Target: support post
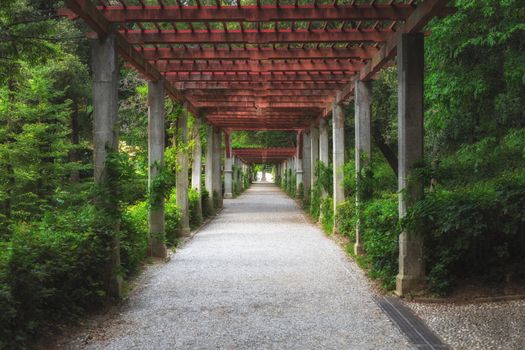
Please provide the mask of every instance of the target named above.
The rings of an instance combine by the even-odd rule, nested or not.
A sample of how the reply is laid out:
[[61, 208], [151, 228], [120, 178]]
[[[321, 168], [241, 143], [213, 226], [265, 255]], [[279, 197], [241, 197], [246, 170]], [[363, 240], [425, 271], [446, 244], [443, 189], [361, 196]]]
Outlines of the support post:
[[[149, 165], [148, 172], [148, 186], [151, 193], [155, 178], [159, 175], [159, 171], [164, 165], [165, 133], [165, 108], [164, 103], [165, 99], [164, 84], [164, 80], [162, 79], [156, 82], [148, 81], [148, 161]], [[164, 258], [168, 255], [165, 242], [165, 226], [164, 195], [156, 195], [155, 198], [156, 203], [151, 203], [149, 211], [149, 254], [154, 257]]]
[[222, 208], [223, 204], [222, 182], [221, 171], [221, 157], [222, 159], [221, 153], [222, 145], [221, 130], [218, 128], [214, 128], [214, 133], [213, 156], [213, 186], [214, 200], [215, 204], [217, 205], [216, 208]]
[[[117, 45], [115, 35], [110, 33], [106, 38], [91, 39], [91, 46], [93, 77], [93, 109], [94, 131], [93, 135], [94, 153], [94, 182], [104, 190], [100, 193], [106, 192], [110, 198], [97, 197], [95, 203], [102, 213], [116, 212], [117, 204], [115, 200], [116, 196], [115, 189], [108, 185], [108, 174], [106, 166], [106, 161], [109, 153], [118, 151], [118, 102], [119, 68], [117, 56]], [[109, 253], [102, 273], [106, 290], [109, 296], [120, 298], [122, 294], [122, 279], [118, 273], [120, 266], [120, 244], [118, 236], [119, 224], [112, 224], [109, 228], [110, 234], [106, 241]], [[106, 226], [99, 229], [104, 232], [102, 237], [108, 237], [104, 231], [109, 231]]]
[[319, 129], [313, 125], [310, 130], [310, 134], [311, 148], [310, 147], [311, 154], [310, 158], [311, 164], [311, 173], [310, 177], [311, 189], [314, 189], [317, 179], [316, 172], [319, 159]]
[[303, 146], [303, 132], [299, 131], [297, 135], [296, 159], [295, 163], [296, 167], [296, 181], [295, 196], [297, 197], [301, 197], [302, 195], [301, 185], [303, 182], [303, 160], [302, 158], [303, 154], [302, 150]]
[[233, 175], [231, 151], [230, 136], [225, 130], [224, 135], [225, 152], [224, 163], [224, 198], [229, 199], [233, 198]]
[[[319, 126], [319, 161], [325, 166], [329, 166], [329, 152], [328, 131], [328, 127], [326, 119], [321, 119]], [[321, 193], [322, 198], [325, 198], [327, 195], [326, 189], [322, 188]]]
[[201, 175], [202, 169], [202, 151], [200, 133], [201, 119], [197, 117], [194, 120], [192, 127], [192, 137], [194, 142], [193, 144], [194, 146], [192, 152], [192, 170], [191, 187], [197, 192], [199, 196], [199, 200], [197, 201], [196, 216], [196, 220], [198, 224], [202, 223], [203, 219], [201, 195], [202, 193]]
[[[356, 80], [354, 89], [355, 95], [355, 150], [356, 178], [359, 179], [363, 175], [362, 170], [371, 161], [371, 105], [372, 85], [370, 81], [364, 82], [365, 81]], [[356, 239], [354, 247], [354, 251], [356, 255], [363, 254], [361, 223], [360, 219], [362, 202], [366, 198], [360, 198], [359, 188], [356, 192], [356, 206], [358, 217], [356, 228]], [[358, 181], [356, 186], [360, 186]]]
[[328, 131], [328, 127], [327, 123], [325, 119], [321, 119], [320, 121], [319, 128], [319, 159], [324, 165], [328, 165], [329, 163], [329, 154]]
[[210, 211], [210, 215], [215, 215], [214, 198], [213, 199], [214, 181], [213, 177], [214, 171], [213, 172], [214, 167], [213, 164], [214, 158], [213, 154], [214, 138], [214, 131], [212, 125], [207, 125], [207, 144], [206, 153], [205, 176], [205, 187], [208, 193], [207, 205], [207, 209]]
[[188, 144], [188, 115], [187, 106], [185, 105], [183, 109], [183, 112], [177, 120], [177, 125], [179, 141], [178, 144], [183, 146], [182, 149], [177, 149], [177, 161], [178, 167], [176, 177], [176, 202], [181, 214], [181, 219], [179, 225], [179, 236], [182, 237], [190, 235], [189, 216], [188, 185], [188, 154], [185, 146]]
[[341, 106], [336, 103], [332, 103], [332, 115], [333, 121], [332, 125], [333, 133], [333, 193], [334, 215], [337, 211], [337, 206], [345, 200], [344, 187], [344, 152], [345, 154], [344, 145], [344, 135], [345, 117]]
[[310, 133], [303, 133], [303, 145], [302, 149], [303, 159], [303, 197], [306, 203], [309, 203], [311, 183], [311, 178], [310, 180], [311, 172], [311, 152], [310, 148], [311, 146]]
[[[398, 158], [399, 217], [404, 217], [412, 204], [423, 196], [423, 184], [409, 175], [414, 165], [423, 160], [423, 141], [424, 127], [423, 118], [424, 38], [422, 33], [402, 34], [397, 51], [398, 81]], [[424, 284], [423, 236], [418, 232], [411, 232], [403, 231], [399, 238], [399, 273], [396, 279], [396, 294], [401, 295], [422, 289]]]

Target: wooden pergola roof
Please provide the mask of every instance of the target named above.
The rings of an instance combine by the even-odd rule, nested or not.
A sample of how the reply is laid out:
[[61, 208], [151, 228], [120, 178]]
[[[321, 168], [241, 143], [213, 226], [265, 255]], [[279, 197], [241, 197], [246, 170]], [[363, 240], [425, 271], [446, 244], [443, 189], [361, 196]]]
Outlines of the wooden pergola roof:
[[147, 78], [156, 81], [164, 77], [167, 92], [175, 99], [186, 103], [192, 113], [202, 116], [215, 126], [236, 130], [298, 130], [308, 127], [314, 119], [330, 115], [332, 102], [340, 103], [352, 98], [355, 79], [369, 80], [394, 56], [400, 34], [420, 31], [432, 17], [450, 12], [446, 6], [447, 0], [367, 0], [246, 0], [64, 0], [67, 7], [61, 13], [72, 18], [81, 17], [99, 37], [116, 30], [120, 54], [126, 61]]
[[233, 155], [239, 158], [246, 164], [266, 164], [279, 163], [294, 156], [296, 153], [296, 148], [233, 148], [232, 151]]

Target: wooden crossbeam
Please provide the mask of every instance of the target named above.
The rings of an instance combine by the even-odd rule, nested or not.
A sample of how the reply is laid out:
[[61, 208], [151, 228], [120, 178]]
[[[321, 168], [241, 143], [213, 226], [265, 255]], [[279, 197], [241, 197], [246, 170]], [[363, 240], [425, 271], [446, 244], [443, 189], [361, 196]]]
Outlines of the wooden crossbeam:
[[240, 97], [244, 96], [255, 97], [266, 97], [270, 98], [275, 97], [309, 97], [307, 98], [318, 96], [331, 96], [330, 91], [322, 90], [300, 90], [290, 89], [288, 90], [280, 90], [276, 91], [270, 90], [234, 90], [230, 91], [228, 90], [216, 90], [212, 91], [206, 90], [192, 90], [187, 93], [188, 98], [198, 98], [207, 99], [205, 98], [216, 99], [221, 98], [225, 99], [233, 97]]
[[291, 89], [300, 90], [340, 90], [344, 85], [344, 83], [330, 82], [299, 82], [295, 83], [294, 81], [286, 83], [281, 82], [275, 83], [274, 82], [268, 83], [259, 83], [215, 82], [176, 82], [172, 84], [179, 90], [222, 90], [244, 90], [248, 89], [271, 90], [287, 90]]
[[129, 6], [125, 8], [118, 6], [98, 7], [109, 22], [119, 23], [132, 22], [256, 22], [311, 21], [323, 20], [328, 21], [375, 20], [405, 20], [414, 10], [412, 6], [403, 4], [385, 5], [346, 5], [336, 6], [332, 5], [308, 6], [244, 6], [240, 7], [236, 6], [181, 6], [167, 6], [163, 7], [157, 6]]
[[218, 44], [222, 43], [241, 44], [260, 44], [283, 43], [306, 43], [319, 42], [336, 43], [341, 42], [345, 43], [352, 42], [385, 42], [392, 35], [393, 31], [388, 29], [365, 29], [361, 30], [349, 29], [344, 31], [336, 30], [297, 30], [293, 31], [284, 29], [279, 31], [271, 30], [231, 30], [227, 32], [223, 30], [214, 30], [210, 31], [204, 30], [181, 30], [177, 31], [173, 30], [130, 30], [121, 32], [126, 38], [129, 43], [134, 45], [155, 44]]
[[361, 62], [311, 62], [311, 61], [295, 63], [269, 62], [260, 63], [250, 61], [247, 63], [229, 63], [212, 61], [210, 62], [196, 62], [184, 63], [165, 61], [158, 61], [155, 65], [160, 72], [280, 72], [291, 72], [312, 71], [316, 72], [327, 71], [334, 71], [357, 72], [365, 65]]
[[313, 72], [308, 72], [308, 74], [284, 74], [243, 74], [220, 74], [216, 72], [201, 73], [191, 72], [192, 74], [177, 72], [169, 72], [165, 73], [166, 79], [173, 82], [230, 82], [248, 82], [252, 83], [279, 82], [330, 82], [339, 83], [348, 82], [355, 75], [351, 72], [339, 71], [333, 71], [328, 74], [313, 74]]
[[[79, 17], [83, 19], [95, 32], [100, 37], [104, 37], [113, 32], [112, 26], [96, 8], [90, 1], [82, 0], [65, 0], [65, 5]], [[153, 81], [158, 81], [162, 76], [155, 66], [146, 61], [127, 41], [121, 34], [115, 31], [119, 53], [138, 71], [147, 78]], [[188, 101], [184, 97], [180, 92], [176, 90], [170, 82], [165, 81], [165, 88], [168, 94], [174, 99], [182, 103], [187, 102], [188, 109], [194, 114], [198, 114], [197, 109]]]
[[[348, 4], [321, 4], [314, 0], [313, 5], [285, 4], [264, 5], [258, 0], [257, 5], [244, 6], [239, 2], [226, 6], [217, 0], [213, 6], [197, 0], [197, 6], [187, 6], [179, 0], [175, 7], [162, 0], [157, 0], [158, 6], [139, 0], [140, 7], [122, 0], [111, 3], [101, 2], [98, 8], [89, 0], [64, 0], [68, 9], [60, 12], [72, 19], [79, 17], [101, 37], [115, 32], [120, 55], [146, 78], [155, 81], [164, 79], [167, 92], [173, 98], [188, 105], [189, 110], [195, 114], [204, 115], [213, 124], [234, 130], [298, 130], [308, 127], [312, 119], [324, 117], [330, 113], [332, 102], [342, 103], [353, 96], [354, 79], [369, 80], [395, 56], [400, 35], [420, 31], [431, 18], [452, 12], [446, 7], [447, 0], [425, 0], [400, 4], [372, 1], [367, 4], [352, 2]], [[216, 30], [212, 22], [222, 25], [222, 30]], [[387, 28], [379, 23], [386, 20], [391, 23]], [[180, 22], [188, 23], [181, 27]]]
[[241, 49], [230, 49], [190, 48], [191, 49], [175, 48], [142, 48], [137, 50], [147, 59], [150, 60], [266, 60], [289, 59], [321, 59], [325, 60], [334, 59], [347, 59], [351, 58], [370, 59], [379, 51], [376, 47], [369, 46], [363, 47], [333, 48], [305, 49], [259, 49], [255, 48]]
[[[447, 11], [446, 6], [449, 0], [426, 0], [417, 6], [414, 11], [401, 28], [382, 46], [377, 54], [365, 66], [361, 71], [358, 78], [365, 81], [369, 80], [378, 72], [395, 56], [400, 36], [404, 33], [412, 33], [420, 31], [434, 16]], [[352, 81], [345, 86], [341, 91], [338, 102], [342, 102], [351, 98], [354, 90], [354, 82]]]
[[301, 103], [305, 102], [326, 103], [333, 102], [335, 98], [327, 96], [317, 96], [313, 95], [307, 96], [285, 96], [281, 95], [267, 96], [228, 96], [228, 97], [212, 95], [202, 95], [197, 97], [193, 97], [188, 96], [191, 100], [198, 104], [198, 103], [207, 102], [213, 103], [214, 102], [226, 102], [230, 103], [247, 102], [255, 103], [272, 102], [280, 102]]
[[236, 108], [234, 109], [243, 108], [249, 108], [253, 107], [260, 108], [322, 108], [327, 103], [322, 101], [316, 102], [290, 102], [254, 101], [248, 101], [244, 102], [238, 101], [194, 101], [193, 103], [196, 107], [200, 108], [217, 107]]

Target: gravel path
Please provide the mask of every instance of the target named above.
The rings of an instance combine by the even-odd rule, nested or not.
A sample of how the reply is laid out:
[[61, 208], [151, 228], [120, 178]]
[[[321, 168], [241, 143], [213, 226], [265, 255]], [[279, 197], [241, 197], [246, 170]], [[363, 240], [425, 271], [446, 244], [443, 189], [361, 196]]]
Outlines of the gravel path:
[[513, 301], [458, 305], [452, 304], [438, 304], [404, 303], [409, 307], [433, 329], [446, 343], [451, 345], [456, 350], [470, 349], [483, 350], [525, 350], [525, 300]]
[[139, 279], [141, 285], [131, 294], [130, 299], [115, 317], [67, 341], [61, 347], [71, 349], [367, 349], [406, 349], [410, 347], [404, 337], [372, 300], [373, 293], [364, 275], [354, 263], [348, 260], [342, 250], [316, 227], [308, 222], [294, 202], [271, 184], [255, 184], [247, 192], [236, 199], [224, 201], [225, 207], [221, 214], [178, 251], [169, 263], [148, 268]]

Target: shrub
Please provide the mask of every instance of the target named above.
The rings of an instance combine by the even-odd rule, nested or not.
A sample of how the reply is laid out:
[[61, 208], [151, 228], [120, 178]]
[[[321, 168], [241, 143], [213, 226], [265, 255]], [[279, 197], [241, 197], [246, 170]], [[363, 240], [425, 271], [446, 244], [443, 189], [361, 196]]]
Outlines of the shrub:
[[350, 199], [338, 205], [337, 210], [335, 216], [335, 223], [336, 231], [341, 234], [346, 236], [353, 242], [355, 242], [355, 229], [357, 220], [356, 213], [356, 207], [355, 200]]
[[174, 188], [165, 203], [165, 228], [167, 244], [170, 245], [175, 245], [177, 241], [178, 230], [181, 217], [180, 210], [176, 203], [176, 189]]
[[501, 282], [508, 276], [525, 276], [523, 252], [525, 248], [525, 174], [521, 171], [514, 173], [504, 174], [497, 179], [487, 182], [480, 183], [468, 188], [458, 188], [453, 191], [441, 189], [429, 194], [411, 208], [402, 225], [410, 230], [425, 232], [425, 252], [430, 290], [441, 295], [448, 293], [454, 286], [458, 279], [469, 276], [478, 276], [488, 280]]
[[311, 191], [310, 202], [310, 206], [309, 210], [311, 217], [315, 219], [316, 221], [319, 220], [320, 214], [320, 209], [322, 197], [322, 193], [321, 190], [320, 185], [317, 181]]
[[8, 250], [0, 252], [0, 303], [2, 307], [0, 330], [1, 337], [0, 348], [16, 348], [33, 336], [44, 333], [51, 324], [73, 318], [88, 308], [92, 308], [103, 301], [105, 294], [99, 273], [105, 260], [101, 240], [91, 229], [95, 211], [92, 206], [87, 205], [79, 210], [71, 210], [45, 215], [42, 221], [29, 225], [21, 224], [14, 229], [11, 242], [2, 244]]
[[323, 198], [321, 204], [321, 209], [320, 207], [321, 215], [320, 213], [321, 219], [321, 223], [323, 228], [326, 233], [330, 234], [333, 232], [334, 218], [333, 204], [333, 200], [331, 196], [330, 197], [326, 196], [328, 197]]
[[398, 210], [397, 195], [391, 195], [384, 198], [371, 200], [364, 205], [363, 210], [363, 215], [361, 219], [361, 230], [363, 237], [363, 246], [366, 253], [364, 260], [368, 264], [371, 277], [380, 280], [386, 289], [393, 289], [395, 286], [395, 278], [398, 272], [398, 237], [400, 233], [398, 222]]
[[147, 201], [141, 201], [124, 209], [120, 229], [121, 264], [127, 273], [131, 273], [135, 272], [141, 261], [146, 257], [148, 248], [149, 229], [148, 225], [149, 205]]

